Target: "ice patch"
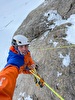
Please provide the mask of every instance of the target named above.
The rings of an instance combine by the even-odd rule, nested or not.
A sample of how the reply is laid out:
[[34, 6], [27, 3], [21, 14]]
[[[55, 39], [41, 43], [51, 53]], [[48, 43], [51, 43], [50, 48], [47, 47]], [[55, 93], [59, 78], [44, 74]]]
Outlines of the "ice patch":
[[57, 77], [61, 76], [62, 74], [63, 73], [57, 72]]
[[20, 92], [18, 100], [32, 100], [34, 99], [30, 99], [32, 98], [24, 92], [22, 92], [24, 93]]
[[60, 56], [58, 57], [63, 58], [62, 65], [63, 65], [67, 67], [69, 66], [70, 62], [70, 53], [68, 56], [66, 53], [66, 56], [63, 56], [60, 52]]

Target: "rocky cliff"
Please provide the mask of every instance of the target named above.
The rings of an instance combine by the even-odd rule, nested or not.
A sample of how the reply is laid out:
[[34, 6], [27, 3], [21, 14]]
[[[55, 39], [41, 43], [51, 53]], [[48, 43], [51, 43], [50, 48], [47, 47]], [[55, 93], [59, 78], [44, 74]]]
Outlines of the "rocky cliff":
[[[31, 52], [33, 58], [37, 65], [39, 65], [38, 73], [42, 76], [47, 83], [58, 93], [66, 100], [75, 100], [75, 59], [74, 61], [75, 53], [75, 47], [65, 39], [67, 36], [66, 31], [67, 33], [67, 28], [72, 26], [71, 20], [70, 22], [69, 19], [72, 14], [75, 14], [75, 0], [45, 0], [44, 3], [30, 13], [15, 33], [14, 35], [18, 34], [22, 34], [28, 37], [31, 43], [29, 48]], [[13, 100], [17, 100], [18, 97], [19, 99], [19, 95], [20, 93], [26, 93], [26, 94], [31, 96], [33, 100], [58, 100], [60, 99], [56, 96], [45, 86], [43, 88], [39, 88], [39, 87], [35, 85], [33, 77], [33, 75], [28, 75], [20, 74], [17, 80], [16, 88], [14, 94]], [[68, 64], [64, 63], [64, 59], [68, 58]], [[25, 94], [24, 95], [20, 100], [24, 100], [24, 98]], [[62, 22], [59, 22], [60, 21]], [[66, 61], [67, 63], [67, 60]]]

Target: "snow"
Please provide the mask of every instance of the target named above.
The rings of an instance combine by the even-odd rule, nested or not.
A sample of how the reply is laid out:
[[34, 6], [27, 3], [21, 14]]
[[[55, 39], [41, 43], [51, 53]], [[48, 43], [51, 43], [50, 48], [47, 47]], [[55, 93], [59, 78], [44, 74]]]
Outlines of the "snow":
[[8, 51], [11, 44], [11, 40], [13, 35], [17, 29], [21, 24], [23, 21], [32, 10], [36, 8], [45, 1], [43, 0], [0, 0], [0, 70], [5, 66], [7, 57], [8, 55]]
[[48, 16], [48, 21], [53, 20], [61, 20], [62, 18], [61, 17], [57, 12], [57, 10], [52, 10], [48, 11], [48, 12], [44, 14], [44, 16]]
[[54, 47], [56, 47], [58, 43], [59, 42], [53, 42]]
[[59, 57], [63, 59], [62, 62], [62, 67], [65, 67], [63, 66], [68, 67], [70, 63], [70, 54], [67, 55], [66, 53], [66, 56], [64, 56], [60, 53], [59, 52]]
[[57, 72], [57, 77], [61, 76], [62, 74], [63, 73]]
[[32, 100], [31, 97], [24, 92], [22, 92], [24, 93], [20, 92], [18, 100], [23, 100], [21, 99], [26, 100]]
[[68, 22], [72, 23], [72, 26], [68, 27], [67, 32], [66, 31], [67, 37], [65, 39], [70, 43], [75, 44], [75, 38], [74, 40], [75, 34], [75, 14], [73, 14], [69, 17], [71, 18], [68, 18], [66, 22]]
[[67, 33], [67, 37], [65, 38], [68, 42], [69, 43], [75, 44], [75, 24], [70, 27], [68, 27], [68, 29], [66, 33]]
[[28, 97], [25, 98], [25, 100], [32, 100], [28, 94]]
[[55, 29], [54, 28], [56, 27], [54, 26], [59, 26], [66, 23], [71, 23], [72, 25], [71, 26], [67, 26], [67, 29], [66, 34], [67, 34], [66, 38], [63, 39], [66, 39], [68, 42], [69, 43], [75, 44], [75, 14], [72, 14], [67, 20], [63, 19], [62, 18], [58, 13], [56, 10], [51, 10], [47, 12], [43, 15], [47, 17], [48, 17], [48, 21], [54, 20], [54, 24], [49, 26], [49, 28]]
[[50, 39], [49, 42], [49, 43], [53, 44], [54, 48], [57, 46], [58, 42], [52, 42], [54, 41]]
[[42, 40], [47, 37], [47, 36], [49, 32], [50, 31], [46, 31], [41, 37], [40, 40]]

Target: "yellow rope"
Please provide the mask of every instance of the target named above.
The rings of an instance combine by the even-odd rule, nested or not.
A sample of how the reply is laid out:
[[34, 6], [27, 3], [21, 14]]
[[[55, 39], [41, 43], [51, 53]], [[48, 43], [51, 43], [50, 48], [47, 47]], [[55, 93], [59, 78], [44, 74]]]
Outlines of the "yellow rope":
[[[75, 47], [75, 44], [71, 44], [73, 45], [68, 45], [60, 46], [53, 48], [49, 47], [47, 48], [43, 48], [41, 47], [42, 48], [37, 48], [39, 51], [39, 49], [42, 50], [52, 50], [59, 49], [70, 48]], [[34, 47], [34, 49], [35, 49], [35, 48]]]
[[[60, 46], [55, 48], [38, 48], [36, 49], [45, 50], [52, 50], [58, 49], [62, 48], [60, 49], [67, 48], [75, 47], [75, 44], [71, 44], [73, 45]], [[59, 100], [64, 100], [64, 98], [63, 98], [54, 90], [44, 81], [44, 83], [55, 95], [59, 98], [61, 99]], [[30, 70], [30, 71], [34, 76], [40, 80], [41, 79], [34, 71]]]
[[[44, 81], [44, 83], [55, 95], [59, 98], [61, 99], [59, 100], [65, 100], [54, 90]], [[29, 71], [34, 75], [34, 76], [40, 80], [42, 78], [40, 77], [32, 70]]]

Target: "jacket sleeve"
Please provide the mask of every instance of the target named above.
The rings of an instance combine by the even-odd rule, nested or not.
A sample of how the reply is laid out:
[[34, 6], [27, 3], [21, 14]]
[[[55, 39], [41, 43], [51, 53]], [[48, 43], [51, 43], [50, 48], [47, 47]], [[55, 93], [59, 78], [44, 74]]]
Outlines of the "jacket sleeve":
[[28, 52], [28, 54], [24, 56], [24, 59], [25, 65], [20, 67], [19, 74], [23, 73], [24, 74], [31, 74], [26, 68], [26, 67], [30, 67], [31, 65], [35, 64], [35, 63], [32, 58], [30, 52]]
[[0, 72], [0, 100], [12, 100], [12, 98], [14, 91], [16, 83], [16, 78], [17, 80], [18, 74], [19, 72], [17, 67], [15, 66], [10, 65], [6, 67]]
[[31, 66], [33, 64], [35, 64], [35, 63], [31, 57], [30, 58], [30, 62]]
[[27, 66], [31, 66], [32, 64], [36, 64], [35, 63], [32, 58], [30, 52], [28, 53], [29, 57], [29, 65]]

